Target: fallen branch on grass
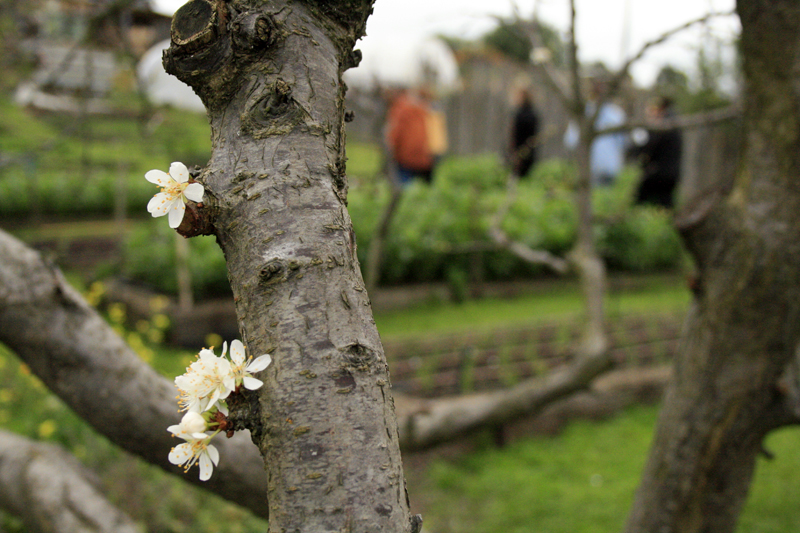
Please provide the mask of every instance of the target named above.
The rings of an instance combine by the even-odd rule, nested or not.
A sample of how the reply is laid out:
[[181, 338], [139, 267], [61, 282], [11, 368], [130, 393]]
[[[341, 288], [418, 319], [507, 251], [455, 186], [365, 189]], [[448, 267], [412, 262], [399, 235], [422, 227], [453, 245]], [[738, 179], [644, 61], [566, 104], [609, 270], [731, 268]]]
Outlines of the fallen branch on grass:
[[574, 393], [588, 388], [594, 379], [611, 368], [612, 362], [606, 351], [579, 357], [571, 364], [564, 368], [556, 370], [544, 377], [529, 379], [511, 388], [493, 392], [425, 401], [405, 399], [398, 395], [396, 400], [401, 447], [407, 450], [416, 450], [428, 448], [438, 444], [453, 440], [481, 427], [501, 425], [522, 417], [534, 415], [540, 412], [547, 406]]

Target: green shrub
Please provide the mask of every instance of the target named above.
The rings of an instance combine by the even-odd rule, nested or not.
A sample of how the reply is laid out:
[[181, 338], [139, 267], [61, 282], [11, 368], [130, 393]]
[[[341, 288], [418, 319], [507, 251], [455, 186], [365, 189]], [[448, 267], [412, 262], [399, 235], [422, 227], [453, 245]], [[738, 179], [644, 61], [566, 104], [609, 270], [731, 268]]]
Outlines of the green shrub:
[[[441, 164], [431, 185], [414, 182], [405, 189], [384, 246], [382, 281], [390, 284], [448, 279], [450, 268], [467, 268], [470, 258], [465, 253], [474, 243], [486, 243], [486, 234], [498, 209], [506, 197], [505, 170], [496, 156], [453, 157]], [[677, 267], [681, 262], [680, 242], [667, 215], [647, 208], [631, 207], [631, 201], [638, 177], [637, 169], [627, 169], [613, 187], [598, 189], [593, 194], [594, 207], [599, 223], [597, 227], [599, 251], [610, 261], [610, 267], [625, 270]], [[538, 165], [529, 177], [519, 182], [515, 199], [501, 226], [510, 237], [536, 249], [542, 249], [561, 256], [574, 246], [577, 228], [577, 216], [571, 185], [574, 181], [572, 166], [553, 159]], [[379, 218], [389, 198], [387, 185], [377, 182], [362, 190], [351, 190], [350, 209], [359, 245], [359, 257], [363, 264]], [[481, 252], [484, 275], [488, 280], [535, 276], [546, 271], [542, 266], [529, 264], [503, 250]]]
[[682, 247], [680, 239], [670, 222], [671, 214], [667, 211], [657, 207], [642, 206], [630, 209], [620, 221], [599, 229], [598, 248], [605, 259], [609, 268], [630, 271], [649, 271], [674, 267], [679, 264], [682, 253]]
[[60, 114], [34, 114], [11, 103], [7, 97], [0, 97], [0, 217], [17, 218], [34, 214], [82, 217], [113, 214], [118, 201], [124, 200], [127, 214], [146, 216], [143, 207], [157, 190], [144, 179], [144, 173], [153, 168], [167, 169], [172, 161], [181, 161], [190, 166], [206, 163], [210, 155], [209, 128], [205, 116], [173, 110], [158, 112], [147, 125], [128, 116], [89, 116], [82, 119]]
[[[163, 219], [157, 219], [148, 224], [142, 224], [130, 234], [125, 243], [123, 265], [121, 273], [124, 277], [147, 285], [157, 291], [172, 294], [177, 294], [176, 253], [176, 244], [177, 234], [165, 224]], [[213, 237], [196, 237], [188, 240], [190, 254], [188, 262], [194, 296], [198, 298], [229, 295], [230, 289], [224, 255]]]
[[[383, 247], [382, 282], [386, 284], [438, 281], [448, 282], [461, 297], [465, 294], [460, 288], [472, 261], [478, 260], [485, 280], [498, 280], [535, 277], [548, 273], [545, 267], [527, 263], [506, 251], [487, 248], [487, 232], [499, 207], [506, 201], [505, 171], [499, 159], [493, 156], [451, 158], [442, 163], [432, 184], [413, 182], [405, 188]], [[593, 199], [598, 221], [596, 228], [598, 249], [612, 269], [631, 271], [674, 268], [681, 262], [681, 245], [667, 212], [653, 208], [630, 206], [638, 175], [633, 168], [625, 172], [614, 186], [596, 190]], [[501, 226], [510, 237], [531, 247], [562, 255], [570, 250], [576, 238], [577, 216], [570, 185], [573, 181], [571, 167], [559, 161], [547, 161], [538, 166], [529, 177], [518, 184], [517, 194]], [[174, 238], [165, 224], [154, 221], [152, 228], [148, 226], [131, 237], [126, 248], [124, 274], [171, 293], [176, 290], [174, 262]], [[375, 229], [390, 198], [388, 183], [379, 179], [364, 179], [350, 190], [349, 209], [357, 238], [359, 260], [364, 265]], [[227, 275], [222, 254], [212, 238], [190, 239], [192, 257], [191, 268], [194, 289], [197, 296], [229, 293]], [[481, 245], [480, 251], [475, 251], [475, 244]]]

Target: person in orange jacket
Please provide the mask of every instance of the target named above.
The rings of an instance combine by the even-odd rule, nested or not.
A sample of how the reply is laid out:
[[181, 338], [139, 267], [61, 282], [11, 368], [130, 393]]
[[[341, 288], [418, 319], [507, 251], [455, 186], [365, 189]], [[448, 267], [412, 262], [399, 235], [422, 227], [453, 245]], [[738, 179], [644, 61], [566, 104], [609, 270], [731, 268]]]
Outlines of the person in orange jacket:
[[408, 184], [415, 176], [430, 184], [432, 180], [432, 174], [439, 155], [436, 151], [442, 151], [442, 130], [443, 119], [435, 116], [429, 106], [426, 91], [420, 90], [417, 94], [405, 89], [395, 98], [390, 107], [387, 118], [386, 139], [389, 152], [395, 164], [401, 184]]

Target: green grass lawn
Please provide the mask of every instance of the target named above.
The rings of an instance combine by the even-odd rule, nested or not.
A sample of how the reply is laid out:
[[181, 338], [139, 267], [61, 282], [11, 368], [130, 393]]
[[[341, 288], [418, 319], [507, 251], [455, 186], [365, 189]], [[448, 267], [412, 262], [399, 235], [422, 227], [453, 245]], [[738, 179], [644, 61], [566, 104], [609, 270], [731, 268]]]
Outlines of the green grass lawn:
[[[657, 413], [657, 406], [635, 406], [611, 420], [602, 422], [575, 421], [558, 437], [533, 437], [518, 441], [503, 449], [488, 448], [453, 459], [439, 459], [430, 464], [420, 484], [410, 488], [412, 506], [421, 501], [425, 508], [425, 524], [429, 531], [440, 533], [618, 533], [624, 525], [648, 450]], [[797, 474], [800, 468], [800, 428], [790, 428], [775, 433], [767, 439], [767, 448], [777, 456], [773, 462], [760, 458], [749, 501], [741, 517], [738, 531], [745, 533], [794, 533], [800, 529], [800, 481]]]
[[[579, 286], [575, 280], [554, 280], [535, 292], [514, 298], [489, 298], [469, 300], [460, 304], [448, 302], [434, 302], [407, 309], [375, 313], [375, 319], [382, 338], [386, 339], [402, 337], [487, 330], [523, 324], [577, 319], [582, 315], [583, 303]], [[618, 314], [679, 312], [687, 308], [691, 296], [683, 278], [673, 275], [639, 276], [635, 287], [611, 290], [607, 302], [607, 310], [611, 318]]]

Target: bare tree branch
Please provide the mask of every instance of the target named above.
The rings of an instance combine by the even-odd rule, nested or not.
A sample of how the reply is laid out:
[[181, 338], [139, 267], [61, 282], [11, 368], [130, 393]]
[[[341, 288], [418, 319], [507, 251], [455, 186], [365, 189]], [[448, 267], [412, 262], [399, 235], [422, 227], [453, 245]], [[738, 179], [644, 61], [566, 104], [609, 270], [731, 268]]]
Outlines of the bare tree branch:
[[[172, 473], [183, 472], [168, 462], [167, 457], [175, 442], [165, 428], [179, 420], [175, 399], [176, 389], [170, 381], [160, 376], [135, 354], [94, 309], [66, 282], [58, 269], [44, 260], [38, 253], [0, 230], [0, 340], [16, 353], [47, 386], [99, 432], [119, 446]], [[262, 460], [256, 448], [243, 433], [229, 440], [220, 438], [216, 444], [223, 458], [209, 481], [201, 483], [194, 474], [182, 477], [264, 516], [266, 483]]]
[[[171, 443], [165, 428], [175, 420], [174, 388], [169, 381], [158, 376], [130, 350], [111, 328], [65, 282], [56, 268], [47, 264], [40, 255], [12, 237], [0, 231], [0, 339], [19, 355], [48, 386], [100, 432], [122, 447], [172, 472], [177, 470], [165, 463]], [[416, 449], [456, 438], [468, 430], [513, 419], [521, 414], [539, 410], [551, 402], [583, 388], [609, 366], [606, 357], [581, 358], [575, 365], [541, 380], [531, 380], [512, 389], [478, 397], [428, 402], [432, 415], [421, 418], [418, 412], [400, 426], [406, 433], [413, 423], [415, 430], [401, 437], [403, 448]], [[211, 480], [202, 486], [253, 510], [263, 510], [264, 486], [261, 460], [255, 447], [245, 441], [234, 439], [217, 443], [223, 459]], [[400, 399], [397, 409], [408, 413], [407, 400]]]
[[513, 240], [502, 230], [501, 224], [516, 196], [518, 179], [510, 172], [507, 182], [507, 193], [504, 201], [493, 218], [493, 222], [488, 231], [489, 238], [499, 247], [507, 250], [525, 261], [535, 264], [542, 264], [561, 274], [565, 274], [569, 269], [568, 262], [544, 250], [535, 250], [521, 242]]
[[[559, 80], [557, 71], [550, 62], [538, 62], [533, 64], [538, 72], [542, 75], [542, 79], [547, 86], [559, 99], [562, 105], [566, 109], [570, 109], [574, 104], [567, 91]], [[538, 27], [538, 21], [535, 15], [532, 21], [524, 20], [518, 11], [515, 7], [514, 14], [514, 23], [522, 27], [531, 43], [534, 50], [541, 45]]]
[[91, 480], [92, 474], [71, 455], [57, 446], [36, 442], [0, 429], [0, 508], [21, 518], [28, 531], [42, 533], [140, 533], [141, 529], [130, 518], [108, 502]]
[[389, 186], [389, 200], [383, 211], [381, 212], [380, 219], [370, 241], [365, 267], [365, 283], [368, 293], [374, 292], [378, 287], [380, 279], [380, 271], [382, 263], [384, 245], [397, 208], [399, 206], [403, 191], [402, 187], [397, 183], [396, 171], [391, 163], [389, 163], [390, 170], [387, 179]]
[[709, 13], [704, 16], [685, 23], [662, 34], [656, 38], [645, 43], [635, 55], [631, 56], [617, 72], [609, 84], [605, 93], [599, 96], [600, 103], [604, 101], [609, 97], [617, 92], [624, 79], [628, 74], [631, 66], [637, 61], [642, 58], [649, 49], [662, 43], [676, 34], [696, 25], [705, 23], [714, 18], [724, 16], [731, 16], [735, 14], [734, 10], [727, 12], [717, 12]]
[[505, 249], [527, 262], [534, 264], [542, 264], [550, 268], [560, 274], [566, 274], [569, 270], [569, 266], [568, 262], [544, 250], [536, 250], [529, 247], [523, 243], [510, 239], [506, 233], [500, 228], [490, 228], [489, 235], [493, 242], [500, 247]]
[[662, 119], [656, 122], [644, 120], [645, 121], [630, 121], [620, 125], [597, 130], [598, 135], [610, 134], [620, 132], [625, 132], [637, 128], [644, 128], [651, 131], [666, 131], [676, 129], [687, 129], [698, 128], [736, 119], [741, 117], [742, 111], [740, 105], [732, 105], [727, 107], [693, 114]]
[[580, 65], [578, 59], [578, 46], [576, 34], [576, 9], [575, 0], [570, 0], [570, 16], [569, 37], [570, 41], [568, 45], [569, 49], [569, 64], [573, 93], [572, 102], [572, 106], [569, 108], [573, 115], [580, 116], [584, 115], [585, 102], [580, 85]]

